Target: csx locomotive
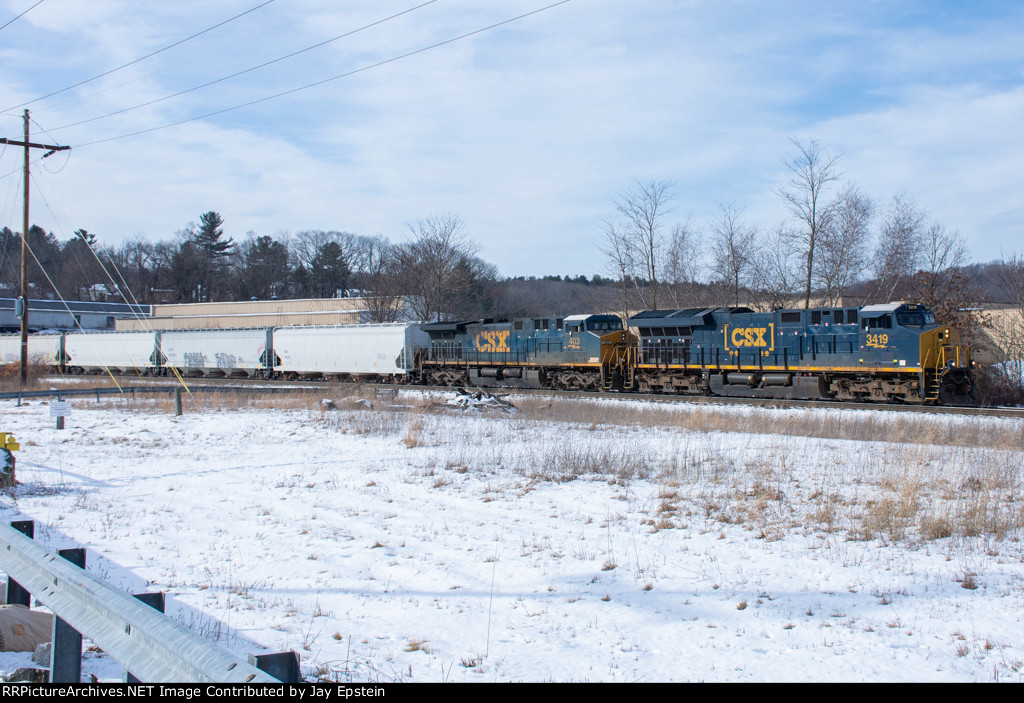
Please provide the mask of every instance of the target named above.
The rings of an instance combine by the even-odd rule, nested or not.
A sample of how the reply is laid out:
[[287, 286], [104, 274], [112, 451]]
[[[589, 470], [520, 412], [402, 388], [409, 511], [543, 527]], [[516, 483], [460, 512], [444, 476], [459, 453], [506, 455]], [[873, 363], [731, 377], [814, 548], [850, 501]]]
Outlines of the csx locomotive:
[[[627, 330], [618, 316], [602, 314], [525, 318], [502, 322], [472, 321], [207, 330], [83, 333], [71, 332], [30, 337], [29, 352], [65, 373], [131, 372], [148, 375], [242, 375], [265, 378], [325, 378], [453, 386], [465, 385], [780, 398], [892, 401], [915, 403], [973, 403], [974, 389], [971, 354], [949, 327], [937, 324], [932, 311], [918, 303], [760, 312], [741, 307], [646, 311], [629, 318]], [[0, 363], [18, 361], [19, 341], [17, 336], [0, 337]]]
[[857, 308], [822, 308], [758, 313], [743, 307], [645, 311], [627, 320], [637, 334], [624, 330], [618, 316], [602, 315], [523, 319], [502, 323], [459, 322], [422, 325], [432, 341], [419, 360], [423, 381], [440, 385], [525, 386], [563, 389], [614, 390], [750, 397], [958, 403], [974, 402], [971, 354], [949, 327], [937, 324], [933, 313], [922, 304], [895, 303]]

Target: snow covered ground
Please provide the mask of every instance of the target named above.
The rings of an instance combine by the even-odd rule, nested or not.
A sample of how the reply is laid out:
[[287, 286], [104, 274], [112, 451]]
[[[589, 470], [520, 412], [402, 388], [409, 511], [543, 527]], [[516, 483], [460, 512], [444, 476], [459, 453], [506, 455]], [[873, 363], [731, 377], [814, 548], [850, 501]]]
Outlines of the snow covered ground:
[[[196, 397], [177, 418], [167, 400], [76, 400], [65, 430], [56, 430], [45, 402], [0, 401], [0, 427], [19, 439], [17, 498], [0, 497], [5, 520], [20, 513], [37, 521], [36, 538], [54, 548], [87, 546], [91, 569], [125, 589], [167, 591], [171, 615], [239, 652], [297, 650], [307, 679], [360, 681], [1020, 681], [1024, 675], [1024, 549], [1024, 422], [1002, 419], [884, 414], [873, 410], [760, 410], [705, 404], [678, 406], [617, 399], [512, 398], [516, 411], [441, 395], [325, 389], [319, 397], [247, 399]], [[84, 672], [116, 681], [118, 665], [91, 651]], [[26, 665], [29, 655], [1, 654], [0, 671]]]

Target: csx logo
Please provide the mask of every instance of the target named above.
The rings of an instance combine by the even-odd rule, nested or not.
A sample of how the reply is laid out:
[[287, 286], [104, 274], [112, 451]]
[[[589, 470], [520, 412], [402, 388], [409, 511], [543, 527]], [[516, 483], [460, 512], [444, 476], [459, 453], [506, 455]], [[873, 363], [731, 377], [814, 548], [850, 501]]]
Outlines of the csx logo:
[[510, 330], [488, 330], [480, 333], [476, 336], [475, 341], [478, 352], [509, 352], [510, 348], [508, 344], [508, 339], [510, 334]]
[[727, 326], [725, 330], [725, 342], [726, 348], [732, 347], [736, 348], [743, 347], [764, 347], [773, 348], [773, 340], [774, 326], [772, 323], [769, 327], [747, 328], [737, 327], [730, 330]]

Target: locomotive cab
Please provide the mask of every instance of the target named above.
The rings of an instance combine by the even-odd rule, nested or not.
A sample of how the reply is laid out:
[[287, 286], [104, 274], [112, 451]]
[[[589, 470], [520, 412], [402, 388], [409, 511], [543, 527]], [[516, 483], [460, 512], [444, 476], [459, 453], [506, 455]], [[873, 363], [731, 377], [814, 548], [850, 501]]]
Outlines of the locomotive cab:
[[632, 387], [632, 360], [635, 348], [635, 337], [625, 330], [621, 320], [617, 315], [601, 314], [568, 316], [564, 321], [564, 347], [565, 363], [577, 365], [576, 371], [566, 374], [557, 374], [552, 377], [554, 387], [571, 388], [584, 388], [610, 390], [624, 390]]
[[581, 362], [596, 362], [601, 361], [602, 341], [605, 337], [612, 337], [624, 341], [622, 320], [614, 315], [573, 315], [565, 318], [563, 331], [565, 339], [564, 343], [567, 354], [567, 360], [573, 360]]
[[934, 312], [922, 304], [910, 303], [889, 303], [891, 304], [866, 306], [861, 311], [861, 364], [901, 369], [910, 368], [918, 370], [921, 396], [920, 400], [926, 402], [973, 402], [974, 390], [971, 352], [969, 347], [960, 344], [959, 334], [948, 326], [938, 324]]

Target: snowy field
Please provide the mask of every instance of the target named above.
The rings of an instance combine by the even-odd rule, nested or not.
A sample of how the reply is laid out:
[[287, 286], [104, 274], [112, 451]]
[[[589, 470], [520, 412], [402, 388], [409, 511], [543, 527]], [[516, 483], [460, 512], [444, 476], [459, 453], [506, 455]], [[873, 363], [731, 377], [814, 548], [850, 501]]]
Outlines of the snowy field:
[[[37, 521], [36, 538], [52, 547], [87, 546], [91, 569], [126, 590], [165, 590], [171, 615], [238, 652], [297, 650], [308, 680], [377, 681], [1020, 681], [1024, 676], [1024, 549], [1024, 423], [1015, 420], [882, 413], [870, 410], [760, 410], [704, 404], [670, 405], [621, 400], [510, 397], [516, 410], [477, 406], [450, 396], [324, 388], [317, 396], [248, 398], [196, 397], [178, 418], [167, 401], [76, 400], [65, 430], [55, 430], [46, 402], [0, 401], [0, 427], [19, 439], [17, 495], [0, 499], [6, 520], [25, 515]], [[117, 681], [118, 665], [93, 650], [84, 664], [85, 674]], [[27, 665], [28, 655], [2, 654], [0, 671]]]

